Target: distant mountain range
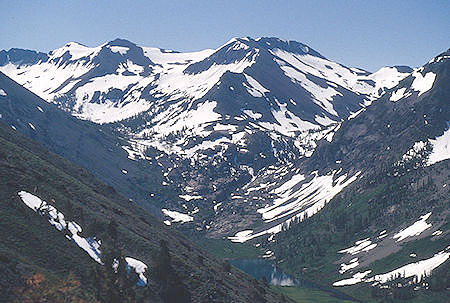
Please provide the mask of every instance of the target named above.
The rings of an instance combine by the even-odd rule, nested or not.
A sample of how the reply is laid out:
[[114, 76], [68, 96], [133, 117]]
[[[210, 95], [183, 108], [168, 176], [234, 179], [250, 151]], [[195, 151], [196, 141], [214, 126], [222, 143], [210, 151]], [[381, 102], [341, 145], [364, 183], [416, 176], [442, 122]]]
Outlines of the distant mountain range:
[[[202, 197], [207, 193], [208, 197], [198, 202], [180, 200], [164, 203], [164, 207], [183, 212], [195, 212], [200, 206], [209, 208], [209, 213], [199, 221], [210, 220], [200, 228], [214, 225], [210, 217], [232, 198], [232, 192], [254, 178], [260, 170], [279, 163], [292, 164], [299, 158], [311, 155], [318, 140], [325, 137], [330, 138], [340, 122], [354, 116], [388, 88], [394, 86], [412, 70], [406, 67], [386, 67], [373, 74], [356, 68], [349, 68], [327, 59], [316, 51], [301, 43], [273, 38], [234, 38], [218, 49], [191, 53], [183, 53], [139, 46], [129, 41], [118, 39], [92, 49], [73, 42], [47, 54], [15, 49], [0, 52], [0, 70], [34, 93], [79, 118], [107, 125], [128, 142], [121, 144], [131, 159], [155, 159], [147, 154], [153, 148], [165, 153], [174, 159], [160, 164], [167, 178], [164, 184], [178, 183], [181, 196]], [[105, 174], [104, 179], [129, 170], [123, 165]], [[201, 168], [214, 171], [212, 180], [205, 180]], [[146, 205], [142, 197], [152, 195], [152, 189], [145, 189], [145, 195], [132, 195]], [[100, 160], [99, 165], [110, 166]], [[197, 185], [195, 180], [203, 180]]]

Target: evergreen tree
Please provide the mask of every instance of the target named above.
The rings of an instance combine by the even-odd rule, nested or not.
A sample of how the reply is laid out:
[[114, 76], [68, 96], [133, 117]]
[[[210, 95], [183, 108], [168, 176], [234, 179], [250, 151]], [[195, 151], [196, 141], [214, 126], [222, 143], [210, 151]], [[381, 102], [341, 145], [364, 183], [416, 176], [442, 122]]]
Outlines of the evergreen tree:
[[[127, 265], [127, 263], [119, 247], [119, 241], [117, 224], [113, 219], [108, 225], [107, 232], [102, 238], [101, 257], [103, 265], [98, 265], [94, 270], [94, 285], [96, 289], [97, 299], [102, 302], [109, 303], [118, 303], [137, 302], [138, 299], [137, 292], [146, 293], [145, 289], [141, 289], [137, 285], [139, 278], [135, 271]], [[141, 295], [141, 301], [146, 297]]]
[[191, 297], [190, 293], [186, 287], [178, 276], [171, 264], [171, 259], [168, 246], [166, 241], [161, 240], [160, 245], [160, 249], [159, 253], [157, 257], [156, 264], [154, 270], [154, 274], [155, 280], [160, 284], [159, 295], [164, 303], [191, 303]]

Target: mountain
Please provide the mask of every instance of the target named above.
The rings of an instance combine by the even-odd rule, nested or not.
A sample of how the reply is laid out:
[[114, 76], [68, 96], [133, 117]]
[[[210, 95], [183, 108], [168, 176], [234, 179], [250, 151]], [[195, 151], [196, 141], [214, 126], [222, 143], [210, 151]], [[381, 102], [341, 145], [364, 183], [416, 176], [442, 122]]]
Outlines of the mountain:
[[[24, 88], [0, 72], [0, 86], [2, 94], [0, 94], [0, 112], [2, 122], [7, 123], [13, 129], [41, 143], [54, 152], [87, 169], [97, 177], [128, 197], [138, 202], [155, 213], [160, 213], [150, 201], [164, 200], [171, 196], [171, 192], [161, 190], [161, 183], [164, 178], [157, 162], [145, 161], [137, 161], [130, 159], [127, 150], [129, 143], [110, 127], [96, 124], [88, 121], [80, 120], [63, 111], [53, 104], [48, 103]], [[157, 158], [162, 153], [148, 148], [146, 156]], [[152, 198], [149, 193], [153, 193]]]
[[[279, 302], [282, 298], [261, 282], [251, 278], [228, 264], [212, 256], [179, 233], [166, 226], [138, 205], [120, 195], [112, 188], [99, 181], [85, 170], [50, 152], [33, 140], [22, 135], [5, 123], [0, 122], [0, 202], [0, 234], [2, 238], [0, 249], [0, 266], [2, 274], [0, 278], [2, 301], [13, 302], [49, 301], [54, 302], [106, 302], [116, 294], [120, 296], [120, 302], [135, 302], [141, 295], [148, 302]], [[138, 276], [134, 281], [121, 280], [122, 260], [126, 261], [129, 272], [124, 275], [129, 277], [134, 270]], [[139, 286], [134, 286], [137, 280]]]
[[[218, 49], [191, 53], [183, 53], [139, 46], [121, 38], [90, 49], [74, 41], [47, 54], [24, 50], [12, 49], [1, 53], [0, 70], [46, 100], [59, 104], [79, 117], [100, 123], [119, 121], [145, 111], [155, 104], [183, 99], [204, 100], [190, 105], [196, 107], [207, 99], [214, 99], [214, 95], [204, 98], [207, 94], [223, 92], [230, 96], [230, 86], [217, 84], [225, 74], [241, 83], [235, 88], [246, 92], [247, 103], [254, 98], [270, 99], [260, 102], [262, 108], [280, 107], [272, 97], [278, 98], [282, 104], [292, 99], [286, 106], [286, 112], [302, 107], [298, 102], [312, 103], [308, 112], [303, 113], [299, 118], [314, 124], [327, 125], [327, 117], [334, 120], [360, 108], [360, 104], [378, 94], [380, 89], [393, 86], [397, 80], [411, 71], [404, 68], [385, 68], [373, 74], [354, 68], [350, 69], [329, 60], [306, 45], [293, 41], [285, 41], [275, 38], [234, 38]], [[225, 100], [209, 100], [219, 102], [215, 112], [221, 114], [220, 108], [226, 107]], [[274, 120], [269, 113], [262, 112], [261, 122]], [[241, 115], [245, 105], [242, 101], [236, 112]], [[228, 104], [228, 108], [234, 108], [233, 104]], [[238, 78], [232, 74], [242, 74]], [[365, 95], [358, 98], [357, 94]]]
[[[276, 235], [268, 247], [282, 264], [298, 275], [313, 277], [336, 287], [342, 288], [365, 301], [388, 300], [394, 298], [414, 298], [437, 302], [448, 301], [449, 231], [449, 193], [448, 181], [450, 160], [450, 109], [448, 101], [450, 97], [450, 49], [436, 57], [420, 68], [416, 69], [355, 118], [342, 123], [340, 129], [334, 134], [332, 142], [320, 141], [312, 156], [298, 164], [302, 173], [315, 170], [319, 174], [329, 174], [336, 171], [343, 175], [358, 171], [358, 178], [339, 193], [317, 214], [311, 217], [301, 217], [302, 221], [292, 222], [286, 231]], [[366, 288], [373, 288], [369, 293]]]
[[[150, 187], [142, 186], [133, 193], [125, 192], [129, 186], [117, 177], [111, 182], [109, 173], [100, 172], [96, 175], [114, 186], [123, 186], [121, 191], [159, 215], [165, 214], [171, 224], [183, 217], [183, 228], [218, 238], [231, 236], [243, 230], [278, 230], [287, 217], [293, 218], [301, 215], [301, 209], [277, 210], [275, 215], [266, 214], [263, 221], [257, 210], [285, 189], [286, 175], [298, 160], [311, 155], [320, 139], [325, 138], [330, 140], [342, 121], [352, 118], [412, 71], [406, 67], [386, 67], [374, 73], [355, 68], [349, 68], [328, 59], [305, 44], [273, 38], [246, 38], [233, 39], [217, 49], [191, 53], [184, 53], [140, 46], [128, 41], [119, 39], [91, 48], [72, 42], [40, 58], [36, 53], [24, 52], [23, 58], [12, 56], [13, 50], [3, 52], [8, 60], [2, 61], [0, 70], [47, 101], [56, 105], [78, 118], [95, 122], [125, 141], [119, 144], [128, 152], [128, 158], [140, 163], [152, 163], [160, 166], [162, 177]], [[327, 196], [316, 201], [322, 204], [356, 177], [356, 171], [342, 179], [337, 187], [326, 185]], [[331, 176], [305, 176], [311, 183], [310, 189], [320, 188]], [[175, 193], [169, 198], [156, 201], [149, 198], [159, 188], [159, 192]], [[127, 177], [135, 179], [134, 186], [147, 177], [136, 177], [143, 170], [131, 172], [126, 167]], [[254, 196], [249, 199], [240, 194], [250, 188]], [[110, 167], [111, 161], [96, 161], [97, 166]], [[268, 189], [266, 193], [254, 189]]]

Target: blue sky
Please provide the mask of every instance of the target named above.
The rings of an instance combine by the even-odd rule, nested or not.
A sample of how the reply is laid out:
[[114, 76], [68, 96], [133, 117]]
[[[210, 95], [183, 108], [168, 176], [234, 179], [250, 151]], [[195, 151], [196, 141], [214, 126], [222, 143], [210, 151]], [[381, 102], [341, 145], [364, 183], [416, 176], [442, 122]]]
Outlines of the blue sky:
[[44, 1], [0, 0], [0, 50], [15, 47], [47, 51], [57, 48], [70, 41], [76, 41], [89, 46], [95, 46], [119, 37], [130, 40], [140, 45], [172, 49], [180, 51], [193, 51], [220, 46], [233, 37], [254, 36], [274, 36], [307, 44], [327, 57], [349, 66], [354, 66], [373, 71], [385, 65], [401, 65], [420, 66], [436, 55], [450, 47], [450, 1], [382, 1], [275, 1], [220, 1], [212, 0], [204, 1], [178, 0], [127, 1], [105, 0], [78, 1], [66, 0]]

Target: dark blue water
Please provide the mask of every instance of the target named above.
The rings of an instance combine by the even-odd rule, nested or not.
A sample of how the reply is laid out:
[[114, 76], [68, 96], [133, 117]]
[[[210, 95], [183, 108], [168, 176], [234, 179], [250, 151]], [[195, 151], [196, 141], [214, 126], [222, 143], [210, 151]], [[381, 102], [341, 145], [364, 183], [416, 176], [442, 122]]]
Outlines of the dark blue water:
[[316, 289], [328, 292], [337, 298], [347, 300], [356, 300], [346, 294], [329, 287], [323, 286], [307, 280], [301, 279], [296, 279], [284, 272], [270, 260], [264, 259], [239, 259], [235, 260], [230, 260], [229, 263], [259, 280], [265, 277], [268, 282], [273, 285], [286, 286], [293, 286], [305, 288]]

